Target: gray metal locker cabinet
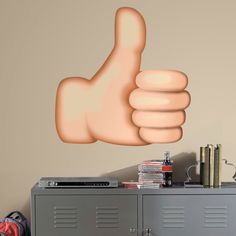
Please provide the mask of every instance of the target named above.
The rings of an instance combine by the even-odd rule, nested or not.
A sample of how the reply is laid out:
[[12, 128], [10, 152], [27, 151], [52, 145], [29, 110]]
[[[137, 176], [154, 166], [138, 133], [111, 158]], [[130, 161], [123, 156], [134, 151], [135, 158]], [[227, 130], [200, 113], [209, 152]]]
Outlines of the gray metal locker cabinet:
[[184, 194], [186, 195], [145, 195], [143, 198], [143, 229], [149, 229], [150, 233], [149, 235], [156, 236], [169, 236], [173, 235], [178, 236], [197, 236], [201, 235], [206, 236], [233, 236], [236, 232], [236, 196], [232, 195], [217, 195], [213, 194], [207, 195], [196, 194], [198, 195]]
[[106, 189], [48, 189], [40, 188], [37, 184], [32, 188], [31, 195], [31, 214], [32, 236], [130, 236], [132, 235], [139, 236], [233, 236], [236, 234], [236, 187], [224, 187], [216, 189], [194, 189], [179, 187], [155, 189], [126, 189], [122, 188]]
[[37, 224], [35, 230], [37, 236], [94, 236], [130, 236], [132, 230], [133, 235], [137, 235], [137, 231], [132, 229], [137, 229], [137, 197], [134, 195], [95, 195], [97, 194], [89, 195], [63, 195], [63, 193], [59, 195], [41, 195], [36, 197], [36, 214]]

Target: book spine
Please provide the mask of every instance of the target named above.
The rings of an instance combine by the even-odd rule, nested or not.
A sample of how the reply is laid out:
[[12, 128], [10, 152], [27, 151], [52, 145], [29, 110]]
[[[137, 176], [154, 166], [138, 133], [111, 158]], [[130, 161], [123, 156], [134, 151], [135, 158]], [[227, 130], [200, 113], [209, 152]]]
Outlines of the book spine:
[[205, 156], [205, 147], [200, 147], [200, 184], [203, 185], [204, 183], [204, 172]]
[[219, 188], [221, 186], [222, 182], [222, 145], [220, 144], [217, 145], [219, 152]]
[[215, 146], [214, 153], [214, 187], [219, 187], [220, 169], [219, 151], [218, 145], [216, 148]]
[[210, 170], [210, 187], [214, 187], [214, 145], [210, 144], [209, 146], [208, 144], [209, 150], [210, 168], [209, 172]]
[[205, 162], [204, 163], [204, 168], [203, 173], [204, 171], [203, 178], [203, 186], [205, 187], [209, 187], [210, 185], [210, 177], [209, 173], [210, 169], [210, 162], [209, 151], [209, 147], [203, 147], [204, 157]]

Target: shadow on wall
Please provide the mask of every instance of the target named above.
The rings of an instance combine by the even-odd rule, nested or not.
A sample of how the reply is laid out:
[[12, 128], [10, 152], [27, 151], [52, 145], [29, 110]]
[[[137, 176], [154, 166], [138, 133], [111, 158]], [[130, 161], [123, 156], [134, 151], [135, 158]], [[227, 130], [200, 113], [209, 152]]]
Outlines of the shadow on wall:
[[[197, 154], [193, 152], [191, 153], [182, 153], [172, 156], [173, 164], [173, 182], [176, 183], [183, 183], [186, 179], [187, 178], [186, 173], [186, 169], [190, 166], [196, 164], [197, 159], [196, 155]], [[108, 176], [117, 177], [119, 181], [120, 182], [134, 180], [132, 181], [137, 181], [138, 179], [138, 165], [134, 165], [126, 168], [107, 173], [102, 175], [103, 176]], [[196, 167], [192, 168], [191, 167], [190, 174], [191, 178], [192, 178], [191, 182], [199, 182], [199, 176], [196, 171]]]
[[25, 216], [30, 223], [31, 218], [30, 213], [30, 198], [28, 197], [24, 203], [21, 209], [20, 210]]
[[102, 176], [110, 176], [118, 178], [119, 182], [128, 181], [132, 180], [133, 181], [137, 181], [138, 179], [138, 165], [133, 165], [135, 166], [132, 166], [122, 169], [111, 172], [109, 172], [105, 174], [101, 175]]
[[[194, 165], [195, 165], [197, 160], [196, 153], [194, 152], [190, 153], [181, 153], [174, 156], [173, 157], [173, 182], [176, 183], [183, 183], [186, 179], [187, 178], [186, 174], [186, 170], [189, 166]], [[192, 167], [194, 168], [191, 168], [189, 173], [191, 177], [191, 182], [198, 182], [200, 181], [200, 177], [197, 173], [196, 167]]]

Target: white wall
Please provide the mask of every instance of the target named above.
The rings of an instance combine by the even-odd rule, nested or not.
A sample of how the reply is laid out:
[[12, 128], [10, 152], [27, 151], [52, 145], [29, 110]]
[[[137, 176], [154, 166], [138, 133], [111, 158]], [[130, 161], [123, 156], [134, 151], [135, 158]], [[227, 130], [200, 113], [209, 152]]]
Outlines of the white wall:
[[[21, 210], [29, 217], [29, 204], [30, 188], [42, 176], [93, 176], [113, 174], [122, 178], [135, 176], [135, 165], [146, 159], [160, 158], [164, 150], [170, 150], [173, 155], [181, 156], [183, 152], [199, 154], [199, 147], [208, 143], [221, 143], [224, 149], [223, 153], [231, 162], [236, 162], [235, 138], [236, 128], [235, 90], [236, 86], [236, 73], [235, 69], [236, 57], [236, 16], [235, 12], [236, 2], [232, 0], [224, 1], [209, 0], [205, 1], [185, 0], [171, 1], [151, 0], [147, 1], [123, 0], [118, 1], [112, 0], [87, 1], [77, 0], [43, 0], [39, 1], [25, 0], [0, 0], [0, 167], [0, 218], [8, 212], [15, 209]], [[55, 129], [54, 116], [55, 96], [58, 82], [65, 77], [76, 75], [90, 78], [96, 70], [103, 62], [113, 45], [114, 16], [116, 9], [122, 6], [132, 6], [139, 10], [145, 18], [147, 27], [147, 43], [143, 56], [142, 69], [159, 69], [168, 68], [181, 70], [189, 75], [189, 84], [188, 88], [192, 96], [191, 106], [187, 110], [187, 120], [184, 126], [184, 138], [179, 142], [174, 144], [137, 147], [117, 146], [99, 142], [87, 145], [64, 144], [59, 139]], [[224, 168], [223, 176], [224, 180], [231, 180], [232, 170]], [[178, 166], [178, 171], [183, 171], [185, 162]]]

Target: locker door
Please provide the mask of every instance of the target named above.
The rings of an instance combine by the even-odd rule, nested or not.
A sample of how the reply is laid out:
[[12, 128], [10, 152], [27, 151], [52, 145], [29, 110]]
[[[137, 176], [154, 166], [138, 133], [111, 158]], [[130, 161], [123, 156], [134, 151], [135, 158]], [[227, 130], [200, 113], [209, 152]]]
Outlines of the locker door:
[[[184, 196], [162, 195], [146, 195], [143, 199], [143, 227], [144, 231], [150, 228], [150, 234], [147, 233], [143, 235], [152, 236], [188, 236], [192, 235], [193, 230], [189, 224], [192, 220], [189, 219], [190, 215], [190, 210], [187, 206], [188, 199]], [[195, 217], [194, 215], [190, 217]]]
[[143, 229], [151, 229], [150, 234], [146, 233], [146, 235], [155, 236], [197, 236], [202, 235], [207, 236], [211, 236], [234, 235], [236, 231], [236, 223], [234, 222], [236, 209], [236, 196], [230, 195], [155, 195], [146, 195], [143, 199]]
[[66, 195], [55, 196], [41, 196], [36, 197], [36, 236], [99, 236], [124, 236], [137, 235], [137, 196], [127, 195], [74, 195], [70, 196]]

